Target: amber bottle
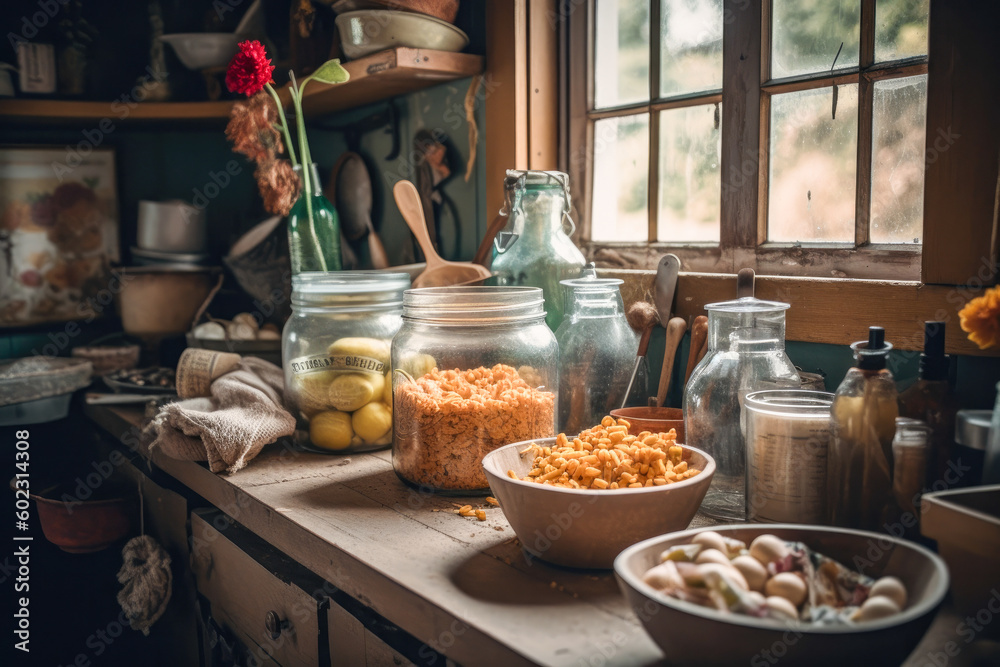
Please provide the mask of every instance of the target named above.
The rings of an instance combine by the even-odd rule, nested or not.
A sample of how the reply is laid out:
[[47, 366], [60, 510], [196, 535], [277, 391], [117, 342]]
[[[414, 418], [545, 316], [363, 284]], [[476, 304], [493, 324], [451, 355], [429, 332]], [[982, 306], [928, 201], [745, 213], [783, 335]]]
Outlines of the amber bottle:
[[945, 482], [945, 475], [953, 450], [955, 431], [955, 422], [958, 406], [951, 389], [948, 379], [950, 357], [945, 354], [945, 321], [926, 321], [924, 333], [924, 350], [920, 357], [919, 374], [917, 381], [899, 396], [899, 411], [901, 416], [923, 421], [932, 431], [928, 458], [926, 483], [928, 487], [940, 489]]

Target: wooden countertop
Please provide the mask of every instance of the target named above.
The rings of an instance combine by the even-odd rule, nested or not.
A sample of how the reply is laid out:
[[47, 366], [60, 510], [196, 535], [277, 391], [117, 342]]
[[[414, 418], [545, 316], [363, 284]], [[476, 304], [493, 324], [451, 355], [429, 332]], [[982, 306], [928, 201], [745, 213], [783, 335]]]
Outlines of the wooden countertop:
[[[464, 665], [585, 665], [598, 655], [607, 659], [601, 665], [660, 665], [663, 655], [631, 613], [611, 573], [571, 571], [526, 558], [500, 509], [487, 507], [481, 498], [445, 498], [408, 489], [394, 474], [389, 451], [345, 456], [306, 453], [276, 444], [267, 447], [246, 468], [233, 475], [214, 475], [201, 463], [177, 461], [154, 451], [151, 462], [281, 551], [441, 653]], [[141, 408], [114, 406], [86, 406], [86, 415], [127, 447], [137, 450]], [[958, 618], [945, 609], [906, 664], [921, 667], [949, 641], [965, 644], [957, 633]], [[455, 503], [486, 507], [487, 522], [454, 515]]]

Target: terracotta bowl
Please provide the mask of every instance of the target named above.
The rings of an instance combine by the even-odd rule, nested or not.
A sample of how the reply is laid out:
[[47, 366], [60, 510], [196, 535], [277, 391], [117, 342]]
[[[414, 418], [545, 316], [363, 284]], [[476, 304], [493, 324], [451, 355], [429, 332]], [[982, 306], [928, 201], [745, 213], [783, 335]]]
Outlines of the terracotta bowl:
[[67, 502], [32, 494], [36, 504], [43, 533], [46, 539], [64, 551], [72, 553], [89, 553], [103, 550], [128, 535], [131, 528], [134, 503], [128, 497], [122, 497], [91, 501]]
[[675, 430], [678, 444], [686, 441], [682, 408], [657, 407], [634, 407], [611, 410], [611, 417], [626, 419], [630, 424], [629, 432], [634, 435], [647, 431], [658, 433], [667, 432], [671, 429]]
[[670, 658], [672, 665], [698, 665], [773, 664], [778, 661], [782, 667], [793, 665], [901, 665], [926, 633], [948, 589], [949, 574], [941, 558], [915, 543], [876, 533], [846, 529], [786, 524], [745, 524], [710, 527], [719, 533], [748, 543], [761, 534], [770, 533], [791, 541], [798, 541], [852, 568], [859, 562], [869, 576], [893, 575], [904, 581], [910, 603], [900, 614], [859, 625], [829, 626], [786, 625], [776, 621], [720, 612], [663, 595], [642, 582], [642, 574], [659, 561], [659, 554], [669, 546], [688, 543], [701, 529], [686, 530], [649, 539], [628, 548], [619, 555], [613, 564], [622, 591], [649, 635]]
[[662, 486], [635, 489], [595, 490], [567, 489], [513, 479], [507, 476], [509, 469], [523, 477], [531, 468], [533, 457], [519, 453], [533, 442], [545, 446], [553, 444], [556, 438], [544, 438], [504, 446], [486, 455], [483, 464], [493, 495], [499, 500], [501, 508], [525, 549], [534, 556], [553, 563], [570, 567], [610, 569], [617, 554], [630, 545], [653, 536], [687, 527], [697, 511], [708, 489], [715, 471], [715, 462], [709, 455], [697, 449], [685, 447], [685, 460], [704, 472], [687, 480]]

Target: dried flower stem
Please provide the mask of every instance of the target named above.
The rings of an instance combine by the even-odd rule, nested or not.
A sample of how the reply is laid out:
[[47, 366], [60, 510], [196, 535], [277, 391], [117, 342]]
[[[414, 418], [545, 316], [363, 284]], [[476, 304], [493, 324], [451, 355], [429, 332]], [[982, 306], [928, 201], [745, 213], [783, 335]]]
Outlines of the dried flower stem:
[[295, 152], [291, 140], [287, 121], [281, 101], [273, 87], [268, 83], [265, 88], [273, 99], [277, 108], [281, 121], [281, 128], [284, 138], [286, 147], [288, 151], [290, 161], [293, 167], [298, 165]]
[[[326, 272], [328, 269], [324, 253], [319, 241], [314, 224], [312, 194], [312, 163], [307, 141], [301, 103], [301, 91], [292, 71], [290, 91], [296, 114], [296, 121], [300, 152], [302, 159], [301, 177], [302, 183], [302, 195], [305, 199], [310, 232], [317, 251], [321, 269]], [[302, 84], [308, 83], [308, 77]]]

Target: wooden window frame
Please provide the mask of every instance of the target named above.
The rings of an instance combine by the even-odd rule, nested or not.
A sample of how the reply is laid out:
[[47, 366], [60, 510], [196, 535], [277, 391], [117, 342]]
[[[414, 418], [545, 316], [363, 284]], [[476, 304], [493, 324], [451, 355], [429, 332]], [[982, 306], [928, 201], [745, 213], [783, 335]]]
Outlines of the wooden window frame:
[[[661, 0], [650, 0], [650, 31], [649, 102], [594, 109], [594, 0], [579, 5], [589, 16], [576, 22], [576, 47], [586, 45], [585, 53], [575, 50], [569, 61], [584, 64], [586, 85], [582, 90], [569, 89], [574, 103], [587, 111], [575, 119], [588, 125], [582, 133], [574, 127], [571, 131], [586, 138], [575, 144], [591, 151], [594, 121], [606, 118], [646, 113], [649, 119], [649, 174], [647, 192], [648, 238], [656, 238], [658, 211], [659, 112], [663, 110], [722, 102], [722, 130], [720, 243], [616, 242], [592, 241], [589, 211], [594, 174], [587, 164], [581, 170], [578, 157], [570, 161], [571, 181], [577, 185], [577, 204], [582, 219], [579, 241], [592, 259], [609, 261], [631, 268], [652, 268], [663, 252], [674, 252], [691, 271], [732, 273], [747, 266], [761, 273], [790, 276], [906, 280], [920, 279], [921, 244], [872, 244], [869, 238], [873, 88], [876, 80], [927, 74], [927, 56], [875, 64], [875, 0], [862, 0], [860, 65], [821, 73], [777, 79], [770, 78], [771, 4], [770, 0], [741, 0], [724, 5], [723, 58], [723, 88], [666, 98], [659, 95], [660, 31]], [[853, 243], [780, 243], [767, 241], [769, 133], [771, 97], [783, 93], [827, 87], [854, 83], [859, 89], [859, 112], [855, 236]]]
[[[931, 146], [940, 127], [962, 138], [925, 165], [924, 251], [917, 279], [899, 281], [900, 269], [910, 266], [904, 252], [871, 250], [865, 258], [872, 279], [843, 279], [840, 266], [859, 257], [854, 249], [753, 248], [758, 228], [759, 178], [744, 178], [723, 202], [724, 214], [741, 221], [732, 227], [735, 243], [725, 247], [672, 247], [662, 243], [630, 247], [579, 242], [587, 254], [609, 269], [643, 269], [618, 271], [627, 300], [649, 298], [653, 267], [665, 251], [676, 252], [683, 261], [675, 309], [683, 316], [702, 313], [703, 305], [735, 295], [735, 269], [747, 266], [758, 269], [758, 294], [788, 302], [788, 339], [841, 345], [863, 338], [868, 324], [883, 324], [898, 350], [920, 349], [924, 319], [947, 319], [947, 349], [954, 354], [1000, 356], [1000, 349], [980, 351], [958, 327], [957, 309], [996, 281], [1000, 259], [1000, 128], [993, 117], [1000, 104], [1000, 50], [995, 49], [992, 29], [1000, 20], [1000, 3], [981, 4], [931, 0], [927, 103], [927, 138]], [[487, 79], [485, 142], [488, 212], [497, 211], [502, 203], [503, 169], [560, 169], [570, 174], [578, 223], [589, 221], [589, 181], [593, 170], [587, 148], [593, 139], [586, 103], [590, 90], [592, 0], [487, 0]], [[736, 137], [723, 137], [723, 150], [734, 153], [723, 160], [723, 183], [729, 171], [759, 159], [762, 4], [757, 0], [724, 0], [724, 11], [745, 29], [724, 35], [723, 113], [740, 115], [741, 123], [729, 125]], [[787, 266], [808, 265], [810, 273], [828, 278], [796, 276]], [[559, 95], [544, 95], [543, 86], [556, 80]], [[724, 85], [729, 80], [756, 82], [744, 88]]]

